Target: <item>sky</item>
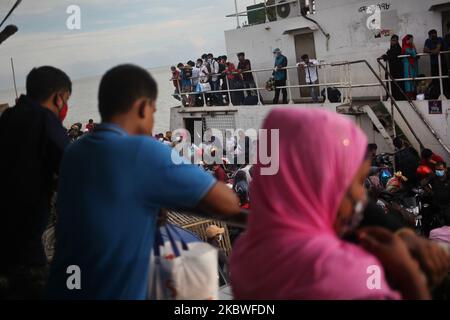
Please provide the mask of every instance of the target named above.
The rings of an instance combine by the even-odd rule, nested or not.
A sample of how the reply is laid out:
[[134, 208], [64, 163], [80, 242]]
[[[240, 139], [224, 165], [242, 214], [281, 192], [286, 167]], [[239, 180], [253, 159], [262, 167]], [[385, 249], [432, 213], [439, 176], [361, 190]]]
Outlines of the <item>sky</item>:
[[[210, 52], [219, 55], [226, 53], [224, 31], [236, 28], [236, 18], [224, 18], [235, 11], [234, 0], [54, 0], [24, 0], [2, 28], [9, 24], [16, 24], [20, 31], [0, 45], [0, 89], [12, 88], [12, 80], [10, 58], [14, 58], [17, 82], [19, 87], [24, 86], [26, 74], [34, 67], [44, 65], [52, 65], [62, 69], [75, 79], [102, 74], [111, 67], [120, 63], [134, 63], [147, 68], [170, 65], [200, 57], [201, 53]], [[70, 17], [70, 13], [65, 12], [70, 5], [76, 5], [80, 8], [81, 26], [80, 30], [69, 30], [66, 22]], [[0, 0], [0, 16], [2, 20], [16, 0]], [[240, 12], [249, 4], [253, 4], [255, 0], [238, 0], [238, 8]]]

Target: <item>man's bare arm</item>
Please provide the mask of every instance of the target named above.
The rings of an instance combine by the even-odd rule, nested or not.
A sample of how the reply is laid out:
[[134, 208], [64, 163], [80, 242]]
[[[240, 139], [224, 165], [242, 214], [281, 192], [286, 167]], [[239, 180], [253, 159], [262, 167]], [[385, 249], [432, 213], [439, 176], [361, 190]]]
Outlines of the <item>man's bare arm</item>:
[[198, 206], [198, 209], [205, 213], [217, 216], [217, 218], [226, 218], [240, 213], [239, 201], [235, 193], [222, 182], [217, 182], [200, 202]]

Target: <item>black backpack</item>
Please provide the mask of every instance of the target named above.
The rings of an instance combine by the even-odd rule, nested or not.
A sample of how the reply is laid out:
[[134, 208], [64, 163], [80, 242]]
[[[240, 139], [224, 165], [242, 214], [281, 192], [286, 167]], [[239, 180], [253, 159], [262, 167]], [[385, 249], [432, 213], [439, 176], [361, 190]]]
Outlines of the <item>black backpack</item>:
[[[341, 93], [337, 88], [333, 87], [328, 87], [327, 89], [328, 97], [329, 101], [335, 103], [341, 102]], [[321, 93], [321, 94], [325, 101], [326, 98], [325, 91], [325, 89], [324, 88]]]

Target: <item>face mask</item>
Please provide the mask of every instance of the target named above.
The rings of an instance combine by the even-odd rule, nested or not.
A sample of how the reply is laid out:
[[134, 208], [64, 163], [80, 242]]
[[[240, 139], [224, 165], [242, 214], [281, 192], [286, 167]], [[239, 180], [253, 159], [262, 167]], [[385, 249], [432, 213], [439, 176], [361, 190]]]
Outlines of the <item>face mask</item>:
[[364, 217], [364, 212], [367, 205], [367, 198], [362, 199], [364, 200], [355, 201], [352, 196], [348, 195], [347, 196], [351, 201], [353, 204], [353, 211], [352, 216], [347, 222], [344, 228], [343, 234], [345, 235], [353, 233], [358, 227], [362, 221]]
[[445, 170], [436, 170], [435, 173], [437, 177], [444, 177], [445, 175]]
[[217, 241], [221, 241], [222, 239], [222, 235], [220, 234], [217, 239]]
[[66, 117], [68, 112], [68, 105], [66, 104], [64, 104], [62, 108], [59, 111], [59, 118], [61, 122], [65, 122], [64, 121]]
[[61, 108], [57, 103], [57, 98], [55, 95], [53, 103], [56, 107], [58, 110], [58, 117], [62, 123], [64, 121], [67, 115], [68, 111], [68, 107], [67, 103], [63, 100], [63, 104]]

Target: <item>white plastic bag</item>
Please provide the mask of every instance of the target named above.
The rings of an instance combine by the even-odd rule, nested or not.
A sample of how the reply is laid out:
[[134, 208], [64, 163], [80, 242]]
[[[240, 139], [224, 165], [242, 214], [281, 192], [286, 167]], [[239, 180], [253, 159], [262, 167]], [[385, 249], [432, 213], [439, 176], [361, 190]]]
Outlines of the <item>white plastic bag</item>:
[[198, 242], [186, 244], [184, 241], [175, 241], [173, 238], [173, 233], [177, 233], [175, 229], [166, 226], [167, 232], [170, 240], [163, 243], [162, 237], [158, 229], [155, 243], [155, 247], [151, 255], [150, 262], [148, 289], [148, 298], [152, 300], [217, 300], [219, 288], [218, 263], [218, 254], [217, 249], [206, 243], [202, 242]]
[[212, 90], [211, 87], [210, 83], [208, 82], [204, 83], [200, 82], [199, 85], [200, 83], [201, 92], [207, 92]]

